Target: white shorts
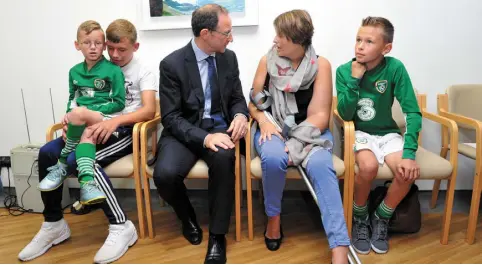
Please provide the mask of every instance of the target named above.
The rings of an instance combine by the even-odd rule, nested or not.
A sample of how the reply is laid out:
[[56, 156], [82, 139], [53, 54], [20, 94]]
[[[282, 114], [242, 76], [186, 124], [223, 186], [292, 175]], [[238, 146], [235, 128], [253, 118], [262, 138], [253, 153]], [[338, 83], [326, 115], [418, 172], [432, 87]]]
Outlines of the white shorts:
[[376, 157], [380, 165], [384, 164], [384, 157], [389, 154], [403, 150], [403, 145], [404, 143], [403, 138], [400, 134], [396, 133], [390, 133], [383, 136], [371, 135], [362, 131], [357, 130], [355, 133], [355, 137], [354, 152], [362, 150], [367, 149], [372, 151]]
[[106, 121], [112, 119], [114, 116], [101, 113], [101, 114], [103, 117], [103, 121]]
[[111, 119], [115, 117], [115, 115], [111, 115], [105, 114], [99, 111], [95, 111], [98, 113], [102, 116], [102, 121], [106, 121]]

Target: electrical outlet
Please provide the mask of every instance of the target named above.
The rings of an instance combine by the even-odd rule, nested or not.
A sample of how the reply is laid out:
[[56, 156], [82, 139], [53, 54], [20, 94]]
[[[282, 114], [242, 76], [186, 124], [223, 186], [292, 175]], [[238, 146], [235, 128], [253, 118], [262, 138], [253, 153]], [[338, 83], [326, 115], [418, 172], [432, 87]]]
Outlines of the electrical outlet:
[[0, 156], [0, 168], [4, 167], [9, 168], [11, 167], [11, 161], [10, 156]]

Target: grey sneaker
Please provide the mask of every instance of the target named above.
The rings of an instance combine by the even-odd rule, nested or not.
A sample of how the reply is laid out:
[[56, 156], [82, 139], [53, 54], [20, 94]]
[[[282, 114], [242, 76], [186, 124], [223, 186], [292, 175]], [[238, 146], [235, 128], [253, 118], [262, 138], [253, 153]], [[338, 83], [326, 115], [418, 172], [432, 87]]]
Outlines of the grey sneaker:
[[41, 191], [50, 191], [55, 190], [61, 186], [66, 178], [68, 177], [67, 174], [67, 165], [66, 165], [59, 162], [57, 164], [46, 169], [49, 171], [49, 172], [45, 178], [38, 184], [38, 189]]
[[80, 203], [84, 205], [90, 205], [104, 202], [106, 200], [106, 196], [99, 186], [94, 180], [89, 180], [91, 181], [80, 182]]
[[369, 231], [369, 222], [368, 215], [365, 220], [363, 220], [354, 216], [353, 218], [352, 235], [352, 244], [355, 250], [360, 254], [369, 254], [370, 250]]
[[373, 213], [371, 217], [371, 222], [372, 234], [370, 242], [371, 246], [371, 247], [376, 253], [381, 254], [387, 253], [388, 251], [389, 246], [388, 241], [388, 231], [389, 219], [375, 217], [377, 216]]

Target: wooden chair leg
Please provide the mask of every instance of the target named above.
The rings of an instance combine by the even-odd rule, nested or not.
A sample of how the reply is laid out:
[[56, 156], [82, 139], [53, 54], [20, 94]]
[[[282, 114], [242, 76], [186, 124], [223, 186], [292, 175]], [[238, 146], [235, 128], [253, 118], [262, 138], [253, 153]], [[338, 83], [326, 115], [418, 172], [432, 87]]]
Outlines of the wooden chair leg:
[[476, 166], [478, 167], [475, 169], [479, 168], [474, 177], [474, 182], [473, 186], [472, 197], [469, 216], [468, 227], [466, 237], [466, 242], [469, 244], [473, 244], [475, 239], [475, 234], [478, 217], [480, 203], [481, 195], [481, 185], [482, 181], [480, 179], [482, 175], [480, 171], [480, 166]]
[[[432, 196], [430, 206], [431, 209], [434, 209], [436, 206], [438, 198], [439, 190], [440, 190], [441, 180], [435, 180], [434, 183], [432, 192]], [[446, 158], [448, 153], [449, 148], [442, 148], [440, 155], [441, 157]]]
[[349, 173], [352, 174], [348, 177], [349, 179], [347, 185], [349, 186], [348, 191], [349, 194], [347, 198], [348, 198], [347, 203], [348, 204], [347, 209], [347, 219], [348, 217], [347, 225], [348, 233], [351, 239], [352, 224], [353, 216], [353, 210], [354, 190], [355, 186], [354, 188], [355, 177], [353, 173]]
[[431, 209], [433, 209], [437, 206], [436, 205], [438, 199], [439, 189], [440, 191], [441, 180], [434, 180], [434, 183], [432, 192], [432, 196], [430, 206]]
[[344, 211], [345, 219], [346, 224], [348, 224], [348, 206], [349, 188], [349, 184], [348, 182], [349, 180], [346, 173], [345, 174], [343, 181], [343, 207]]
[[235, 169], [235, 179], [236, 177], [235, 186], [235, 207], [236, 229], [236, 240], [238, 243], [241, 239], [241, 200], [241, 188], [242, 190], [241, 184], [242, 184], [240, 180], [242, 178], [241, 173], [241, 168], [240, 159], [239, 148], [236, 148]]
[[153, 239], [155, 237], [155, 233], [153, 225], [153, 217], [151, 203], [150, 190], [150, 186], [148, 176], [145, 174], [148, 174], [143, 170], [145, 175], [144, 175], [143, 179], [144, 193], [145, 202], [146, 214], [147, 223], [148, 231], [149, 238]]
[[144, 207], [141, 180], [138, 172], [136, 172], [134, 178], [135, 184], [136, 200], [138, 216], [139, 227], [140, 237], [141, 239], [145, 238], [145, 228], [144, 211]]
[[[243, 208], [245, 207], [244, 200], [243, 181], [243, 173], [242, 168], [243, 170], [242, 163], [242, 159], [240, 162], [240, 176], [239, 180], [240, 186], [240, 204], [241, 208]], [[244, 161], [246, 160], [244, 156]], [[246, 174], [247, 176], [247, 173]]]
[[253, 215], [252, 188], [252, 180], [250, 171], [247, 170], [247, 175], [246, 179], [247, 179], [246, 183], [247, 189], [247, 207], [248, 227], [248, 238], [251, 242], [254, 238], [254, 234], [253, 219]]
[[453, 172], [450, 179], [448, 181], [446, 198], [445, 203], [445, 208], [442, 223], [442, 229], [441, 244], [445, 245], [448, 244], [448, 240], [450, 228], [452, 214], [453, 208], [453, 204], [455, 188], [456, 182], [455, 184], [455, 179], [454, 174], [455, 176], [456, 172]]

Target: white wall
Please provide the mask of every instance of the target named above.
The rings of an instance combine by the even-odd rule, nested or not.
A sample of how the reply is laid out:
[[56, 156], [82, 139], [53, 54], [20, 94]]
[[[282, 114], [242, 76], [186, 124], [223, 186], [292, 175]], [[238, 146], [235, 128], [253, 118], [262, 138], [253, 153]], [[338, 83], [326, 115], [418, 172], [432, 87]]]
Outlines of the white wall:
[[[388, 17], [396, 27], [394, 48], [391, 54], [404, 62], [417, 89], [428, 96], [428, 110], [436, 111], [436, 94], [441, 93], [452, 83], [482, 83], [482, 52], [479, 47], [482, 39], [480, 33], [482, 2], [475, 0], [442, 1], [438, 0], [418, 0], [395, 1], [372, 0], [358, 1], [299, 0], [295, 1], [281, 0], [259, 0], [259, 27], [239, 27], [234, 29], [234, 42], [229, 47], [237, 53], [244, 91], [247, 96], [259, 58], [270, 48], [274, 34], [272, 21], [280, 13], [294, 8], [307, 9], [312, 15], [315, 26], [314, 46], [317, 53], [329, 59], [334, 69], [352, 57], [355, 35], [361, 19], [367, 15]], [[81, 54], [74, 49], [73, 43], [75, 39], [77, 26], [83, 21], [89, 19], [97, 20], [105, 27], [114, 19], [125, 18], [136, 22], [138, 0], [85, 0], [81, 1], [65, 0], [23, 0], [19, 1], [0, 1], [0, 30], [2, 37], [0, 48], [2, 55], [0, 66], [1, 79], [0, 116], [2, 135], [0, 139], [0, 155], [9, 155], [9, 150], [17, 145], [28, 142], [20, 91], [23, 87], [32, 142], [44, 142], [46, 129], [53, 121], [50, 104], [49, 87], [52, 91], [56, 122], [62, 116], [68, 95], [67, 76], [69, 68], [82, 60]], [[156, 72], [159, 61], [172, 51], [185, 45], [191, 37], [190, 29], [138, 32], [141, 45], [138, 55]], [[460, 156], [457, 189], [471, 189], [474, 163]], [[439, 152], [440, 134], [438, 125], [424, 122], [423, 145], [430, 150]], [[431, 187], [431, 182], [422, 184], [422, 188]]]

